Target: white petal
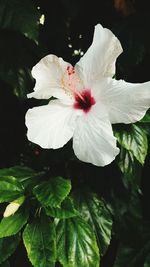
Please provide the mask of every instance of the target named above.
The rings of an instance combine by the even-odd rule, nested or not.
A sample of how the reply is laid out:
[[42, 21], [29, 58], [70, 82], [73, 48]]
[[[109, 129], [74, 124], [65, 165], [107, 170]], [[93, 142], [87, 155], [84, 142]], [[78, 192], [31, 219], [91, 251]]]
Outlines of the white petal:
[[72, 107], [72, 106], [63, 105], [59, 100], [50, 101], [48, 105], [37, 107], [28, 110], [26, 114], [26, 125], [28, 129], [27, 134], [28, 139], [34, 143], [38, 144], [39, 145], [43, 148], [52, 148], [54, 149], [62, 147], [70, 140], [73, 135], [77, 113]]
[[104, 166], [110, 163], [114, 160], [116, 156], [119, 152], [119, 150], [116, 146], [116, 139], [113, 135], [112, 128], [106, 114], [104, 115], [103, 109], [99, 105], [99, 109], [95, 112], [92, 111], [77, 119], [77, 122], [73, 138], [73, 148], [76, 155], [80, 160], [89, 163], [91, 163], [98, 166]]
[[34, 92], [29, 94], [28, 95], [29, 98], [33, 97], [39, 99], [48, 99], [53, 96], [56, 97], [58, 96], [54, 94], [59, 94], [59, 92], [64, 95], [64, 91], [62, 89], [62, 79], [65, 71], [70, 64], [66, 62], [61, 58], [56, 57], [58, 56], [52, 55], [48, 55], [40, 60], [33, 68], [32, 71], [32, 76], [35, 78], [36, 82], [34, 89]]
[[115, 63], [117, 58], [120, 54], [122, 52], [122, 48], [120, 43], [116, 36], [108, 29], [104, 28], [99, 24], [95, 26], [94, 36], [92, 44], [85, 54], [76, 65], [76, 68], [80, 74], [79, 74], [81, 78], [82, 72], [83, 74], [83, 78], [85, 82], [85, 83], [90, 84], [89, 83], [91, 79], [95, 80], [99, 77], [112, 77], [115, 73]]
[[105, 83], [105, 87], [101, 92], [101, 99], [103, 103], [107, 108], [109, 113], [110, 122], [113, 123], [133, 123], [142, 119], [146, 112], [150, 107], [150, 82], [147, 82], [139, 84], [132, 83], [128, 83], [122, 80], [116, 81], [118, 80], [112, 79], [107, 79], [107, 86]]

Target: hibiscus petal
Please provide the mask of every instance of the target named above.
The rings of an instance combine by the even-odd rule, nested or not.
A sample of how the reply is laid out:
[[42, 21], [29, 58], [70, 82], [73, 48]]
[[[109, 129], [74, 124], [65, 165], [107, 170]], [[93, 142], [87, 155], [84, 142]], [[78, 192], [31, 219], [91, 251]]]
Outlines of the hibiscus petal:
[[53, 96], [55, 97], [59, 97], [59, 95], [65, 95], [64, 92], [62, 88], [62, 79], [65, 72], [67, 68], [67, 66], [70, 66], [70, 63], [65, 62], [62, 58], [58, 58], [57, 56], [53, 55], [48, 55], [43, 58], [33, 67], [32, 71], [32, 75], [36, 82], [34, 89], [34, 92], [29, 94], [28, 95], [29, 98], [33, 97], [39, 99], [48, 99]]
[[95, 26], [94, 36], [92, 44], [85, 54], [76, 65], [76, 69], [78, 72], [81, 78], [85, 81], [85, 86], [87, 82], [87, 86], [91, 80], [91, 79], [95, 80], [99, 77], [112, 77], [115, 73], [115, 63], [117, 58], [122, 52], [122, 48], [120, 43], [116, 36], [108, 29], [104, 28], [99, 24]]
[[59, 100], [53, 100], [47, 105], [33, 108], [28, 110], [26, 114], [26, 125], [28, 129], [27, 134], [28, 139], [34, 143], [38, 144], [39, 145], [43, 148], [52, 148], [54, 149], [62, 147], [72, 138], [75, 126], [75, 122], [77, 114], [74, 109], [70, 106], [63, 105]]
[[118, 80], [112, 79], [107, 79], [107, 83], [101, 92], [101, 99], [103, 103], [107, 108], [109, 113], [110, 122], [113, 123], [133, 123], [142, 119], [146, 112], [150, 107], [150, 82], [147, 82], [139, 84], [132, 83], [128, 83], [122, 80], [116, 81]]
[[[103, 111], [99, 105], [99, 108], [93, 108], [93, 110], [87, 114], [77, 119], [75, 131], [73, 137], [73, 148], [76, 156], [82, 161], [89, 163], [91, 163], [98, 166], [104, 166], [110, 163], [114, 160], [116, 156], [119, 152], [119, 150], [116, 146], [116, 139], [113, 135], [112, 128], [110, 123], [106, 115], [104, 115]], [[94, 109], [98, 111], [94, 112], [93, 111]]]

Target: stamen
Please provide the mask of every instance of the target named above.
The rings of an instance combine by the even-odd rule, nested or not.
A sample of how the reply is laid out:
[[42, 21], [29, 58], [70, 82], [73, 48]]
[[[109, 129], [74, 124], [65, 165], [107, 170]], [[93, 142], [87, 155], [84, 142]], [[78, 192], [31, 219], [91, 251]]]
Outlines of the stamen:
[[75, 73], [75, 71], [74, 67], [70, 66], [69, 67], [68, 65], [67, 70], [69, 76]]
[[76, 72], [75, 73], [75, 68], [72, 66], [67, 66], [66, 70], [67, 72], [67, 78], [64, 74], [65, 79], [62, 79], [63, 88], [67, 91], [70, 91], [75, 95], [82, 99], [82, 101], [85, 101], [82, 95], [79, 91], [78, 89], [77, 91], [77, 85], [81, 84], [82, 82], [79, 78]]

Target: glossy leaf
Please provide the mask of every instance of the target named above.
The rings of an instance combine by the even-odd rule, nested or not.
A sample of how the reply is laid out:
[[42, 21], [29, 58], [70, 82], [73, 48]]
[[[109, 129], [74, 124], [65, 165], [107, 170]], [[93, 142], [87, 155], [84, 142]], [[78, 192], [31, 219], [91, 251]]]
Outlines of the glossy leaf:
[[44, 175], [44, 172], [37, 172], [30, 168], [25, 166], [21, 166], [17, 165], [19, 166], [15, 166], [8, 168], [4, 168], [0, 170], [0, 177], [7, 176], [11, 176], [15, 177], [15, 179], [25, 187], [28, 185], [29, 185], [36, 182], [40, 176]]
[[145, 130], [140, 126], [135, 124], [131, 124], [128, 130], [123, 130], [115, 132], [115, 136], [116, 136], [119, 143], [122, 146], [129, 151], [132, 152], [133, 155], [136, 159], [138, 161], [142, 164], [144, 164], [147, 153], [148, 145], [147, 136]]
[[140, 193], [141, 179], [142, 165], [137, 161], [132, 152], [128, 150], [123, 147], [120, 147], [120, 152], [117, 158], [117, 162], [120, 169], [124, 175], [123, 174], [122, 180], [123, 178], [123, 183], [127, 188], [132, 185], [134, 189], [138, 190]]
[[[24, 190], [22, 185], [21, 184], [15, 177], [11, 176], [4, 176], [4, 175], [3, 171], [0, 171], [0, 203], [4, 202], [8, 202], [14, 200], [18, 198], [23, 194]], [[7, 173], [6, 171], [6, 175], [8, 175]]]
[[120, 150], [119, 158], [118, 163], [119, 166], [122, 172], [126, 174], [132, 174], [134, 170], [135, 159], [132, 152], [128, 150], [124, 149], [126, 148], [121, 147]]
[[22, 228], [27, 222], [28, 218], [28, 213], [26, 209], [26, 211], [22, 208], [20, 208], [15, 214], [8, 217], [2, 219], [0, 223], [0, 238], [7, 237], [13, 235], [14, 235], [19, 232]]
[[18, 245], [20, 240], [19, 236], [14, 236], [12, 237], [1, 238], [0, 241], [0, 264], [5, 261], [8, 257], [12, 255], [16, 249]]
[[47, 215], [52, 217], [62, 219], [69, 218], [79, 215], [78, 211], [75, 208], [73, 204], [73, 202], [71, 198], [67, 197], [61, 204], [61, 206], [57, 208], [51, 207], [47, 207], [45, 210]]
[[80, 213], [80, 214], [92, 227], [95, 232], [102, 256], [105, 252], [110, 243], [111, 238], [112, 224], [112, 217], [110, 213], [102, 199], [99, 198], [97, 194], [90, 192], [83, 192], [79, 191], [78, 193], [74, 194], [74, 196], [75, 206]]
[[28, 257], [34, 267], [44, 267], [48, 266], [49, 267], [53, 267], [55, 266], [56, 256], [56, 238], [55, 229], [53, 223], [45, 217], [42, 221], [39, 219], [36, 221], [27, 225], [24, 231], [23, 236], [24, 245], [25, 245], [27, 251]]
[[33, 191], [35, 195], [41, 204], [46, 207], [48, 206], [53, 207], [59, 207], [62, 201], [66, 198], [69, 193], [71, 189], [71, 185], [70, 180], [67, 180], [60, 177], [56, 177], [52, 178], [47, 181], [45, 181], [35, 187]]
[[59, 261], [63, 266], [64, 267], [99, 267], [100, 259], [99, 254], [99, 250], [97, 244], [95, 235], [91, 226], [81, 218], [79, 217], [75, 217], [68, 219], [60, 220], [56, 223], [57, 245], [57, 256]]

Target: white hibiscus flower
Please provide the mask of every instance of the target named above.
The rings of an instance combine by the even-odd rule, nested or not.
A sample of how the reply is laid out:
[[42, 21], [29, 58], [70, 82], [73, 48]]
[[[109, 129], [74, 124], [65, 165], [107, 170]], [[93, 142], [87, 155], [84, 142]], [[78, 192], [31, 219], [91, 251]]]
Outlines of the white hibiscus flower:
[[115, 73], [115, 66], [116, 60], [122, 51], [121, 44], [111, 31], [98, 24], [95, 27], [94, 36], [92, 44], [84, 55], [73, 68], [70, 64], [66, 62], [54, 55], [49, 55], [43, 58], [37, 65], [33, 67], [32, 74], [36, 81], [34, 92], [27, 96], [39, 99], [48, 99], [53, 96], [57, 100], [51, 100], [48, 105], [33, 108], [28, 110], [26, 116], [26, 125], [28, 129], [27, 135], [29, 140], [39, 145], [43, 148], [51, 148], [55, 149], [63, 147], [73, 137], [73, 147], [75, 155], [82, 161], [90, 163], [99, 166], [104, 166], [112, 162], [115, 158], [119, 151], [116, 145], [116, 138], [114, 137], [111, 124], [118, 123], [133, 123], [139, 120], [143, 117], [150, 106], [150, 82], [139, 84], [134, 84], [128, 83], [122, 80], [118, 81], [112, 78]]

